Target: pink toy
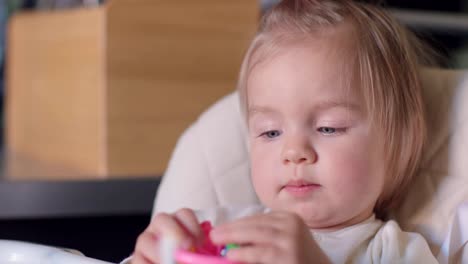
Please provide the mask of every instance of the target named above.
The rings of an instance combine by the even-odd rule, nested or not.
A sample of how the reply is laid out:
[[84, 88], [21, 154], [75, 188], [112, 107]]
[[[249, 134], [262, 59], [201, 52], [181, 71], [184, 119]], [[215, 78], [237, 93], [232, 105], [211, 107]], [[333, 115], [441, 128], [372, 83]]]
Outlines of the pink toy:
[[193, 252], [186, 250], [177, 250], [175, 254], [175, 258], [178, 263], [191, 264], [237, 264], [239, 263], [232, 262], [221, 256], [221, 253], [224, 248], [223, 246], [218, 246], [212, 243], [210, 239], [209, 235], [211, 231], [212, 227], [211, 223], [209, 221], [205, 221], [200, 224], [203, 233], [205, 238], [201, 246], [197, 248], [195, 248]]

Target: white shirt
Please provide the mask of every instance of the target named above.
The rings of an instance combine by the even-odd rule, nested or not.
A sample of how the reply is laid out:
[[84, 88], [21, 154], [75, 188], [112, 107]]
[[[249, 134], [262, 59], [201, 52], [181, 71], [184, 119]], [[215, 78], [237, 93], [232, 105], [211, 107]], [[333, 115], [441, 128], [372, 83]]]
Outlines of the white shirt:
[[[386, 222], [376, 219], [373, 214], [370, 218], [358, 224], [335, 231], [319, 232], [311, 230], [311, 234], [320, 248], [328, 257], [332, 263], [386, 263], [390, 264], [401, 263], [422, 263], [427, 264], [434, 263], [438, 263], [430, 250], [428, 244], [420, 234], [415, 233], [403, 232], [395, 221], [391, 220]], [[269, 212], [270, 210], [258, 205], [239, 208], [233, 207], [216, 209], [196, 212], [197, 218], [201, 221], [209, 220], [214, 225], [218, 225], [225, 222], [255, 214]]]
[[[373, 215], [366, 220], [358, 224], [335, 231], [319, 232], [311, 230], [311, 234], [318, 245], [327, 256], [332, 263], [352, 263], [369, 264], [373, 263], [386, 264], [408, 263], [415, 264], [427, 264], [438, 263], [430, 250], [428, 244], [420, 234], [407, 232], [403, 232], [395, 221], [391, 220], [386, 222], [377, 219]], [[258, 205], [244, 207], [227, 207], [201, 211], [196, 211], [196, 216], [200, 222], [208, 220], [215, 226], [225, 222], [256, 214], [269, 212], [271, 209]], [[131, 257], [121, 262], [124, 263], [130, 263]]]

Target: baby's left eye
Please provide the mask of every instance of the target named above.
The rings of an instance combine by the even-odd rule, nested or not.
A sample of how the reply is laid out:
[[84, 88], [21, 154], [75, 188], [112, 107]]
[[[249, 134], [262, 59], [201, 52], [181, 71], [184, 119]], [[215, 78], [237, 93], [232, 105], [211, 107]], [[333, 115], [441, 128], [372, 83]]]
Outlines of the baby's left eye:
[[319, 127], [318, 130], [320, 133], [327, 134], [333, 134], [337, 132], [337, 128], [329, 127]]

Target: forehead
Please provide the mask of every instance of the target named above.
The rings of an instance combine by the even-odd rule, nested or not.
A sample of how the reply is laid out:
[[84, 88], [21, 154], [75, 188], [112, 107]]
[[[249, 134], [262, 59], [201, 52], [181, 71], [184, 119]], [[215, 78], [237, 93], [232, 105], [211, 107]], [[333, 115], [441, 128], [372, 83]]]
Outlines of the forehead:
[[355, 104], [360, 98], [357, 87], [354, 83], [348, 57], [342, 49], [333, 47], [328, 41], [310, 41], [278, 47], [270, 56], [266, 56], [253, 65], [247, 80], [248, 107], [272, 104], [279, 106], [284, 103], [290, 103], [297, 106], [328, 102], [332, 104], [344, 103]]

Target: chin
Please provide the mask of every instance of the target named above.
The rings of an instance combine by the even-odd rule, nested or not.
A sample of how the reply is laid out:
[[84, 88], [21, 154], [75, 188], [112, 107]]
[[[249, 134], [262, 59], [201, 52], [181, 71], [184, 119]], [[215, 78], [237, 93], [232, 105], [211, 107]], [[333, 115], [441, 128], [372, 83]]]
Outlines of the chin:
[[295, 213], [299, 215], [310, 229], [319, 229], [328, 228], [339, 225], [343, 221], [340, 221], [339, 216], [336, 215], [328, 209], [317, 206], [311, 205], [302, 205], [300, 204], [291, 208], [290, 211]]
[[314, 225], [321, 225], [328, 221], [330, 217], [326, 211], [328, 210], [324, 210], [324, 209], [314, 205], [306, 204], [296, 204], [292, 206], [289, 206], [287, 210], [291, 212], [295, 213], [300, 216], [303, 220], [305, 222], [309, 224], [310, 223], [314, 223]]

